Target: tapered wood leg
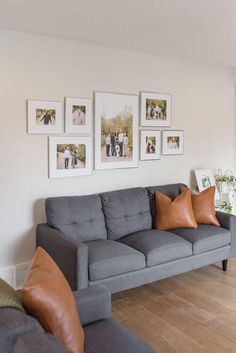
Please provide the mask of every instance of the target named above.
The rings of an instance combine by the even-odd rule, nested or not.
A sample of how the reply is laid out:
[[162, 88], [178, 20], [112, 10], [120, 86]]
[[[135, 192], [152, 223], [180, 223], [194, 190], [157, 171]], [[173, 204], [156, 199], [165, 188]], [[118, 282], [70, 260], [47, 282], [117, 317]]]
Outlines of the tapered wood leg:
[[223, 271], [227, 271], [227, 269], [228, 259], [224, 260], [222, 262], [222, 267]]

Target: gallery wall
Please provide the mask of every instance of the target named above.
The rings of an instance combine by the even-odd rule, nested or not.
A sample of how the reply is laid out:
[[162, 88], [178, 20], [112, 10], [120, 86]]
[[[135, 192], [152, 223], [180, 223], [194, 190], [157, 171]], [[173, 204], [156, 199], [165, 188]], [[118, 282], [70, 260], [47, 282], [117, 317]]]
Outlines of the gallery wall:
[[[51, 196], [88, 194], [101, 191], [138, 186], [180, 182], [190, 183], [192, 170], [196, 168], [225, 169], [235, 170], [234, 78], [231, 69], [183, 61], [176, 61], [79, 43], [5, 31], [0, 31], [0, 158], [0, 234], [1, 238], [0, 255], [0, 268], [30, 260], [35, 247], [35, 224], [45, 221], [44, 198]], [[168, 93], [172, 94], [172, 129], [183, 129], [185, 133], [185, 142], [184, 155], [176, 156], [162, 156], [160, 160], [139, 162], [139, 168], [101, 171], [96, 171], [90, 176], [70, 178], [48, 179], [48, 140], [46, 135], [31, 135], [26, 133], [26, 99], [63, 101], [63, 97], [74, 97], [91, 98], [96, 90], [101, 91], [137, 94], [141, 91]]]

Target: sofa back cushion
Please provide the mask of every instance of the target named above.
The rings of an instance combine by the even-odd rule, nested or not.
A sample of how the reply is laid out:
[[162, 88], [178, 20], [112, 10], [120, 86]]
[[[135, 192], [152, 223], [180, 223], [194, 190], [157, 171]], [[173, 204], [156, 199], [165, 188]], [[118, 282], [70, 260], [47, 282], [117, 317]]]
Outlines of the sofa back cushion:
[[146, 187], [146, 191], [147, 190], [150, 203], [150, 206], [152, 218], [152, 223], [153, 227], [155, 226], [156, 222], [156, 218], [157, 212], [156, 208], [155, 195], [156, 192], [159, 192], [166, 195], [167, 196], [172, 200], [173, 200], [179, 195], [181, 191], [181, 187], [187, 186], [181, 183], [176, 183], [178, 184], [169, 184], [165, 185], [155, 186]]
[[86, 196], [80, 196], [60, 197], [48, 198], [46, 201], [46, 213], [48, 225], [58, 229], [74, 239], [78, 240], [87, 241], [107, 238], [107, 234], [100, 196], [96, 195], [88, 195]]
[[108, 239], [115, 240], [119, 239], [125, 236], [135, 232], [140, 231], [151, 229], [152, 225], [149, 200], [145, 188], [130, 188], [132, 189], [127, 189], [103, 193], [101, 196], [105, 218], [106, 225], [108, 234]]

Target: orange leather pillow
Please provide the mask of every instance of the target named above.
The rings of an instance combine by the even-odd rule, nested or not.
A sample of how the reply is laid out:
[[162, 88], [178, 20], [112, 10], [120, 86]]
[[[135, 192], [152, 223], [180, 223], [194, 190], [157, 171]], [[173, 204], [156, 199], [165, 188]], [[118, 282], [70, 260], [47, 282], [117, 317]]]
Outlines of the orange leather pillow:
[[156, 222], [155, 227], [160, 230], [166, 230], [176, 228], [197, 228], [197, 224], [194, 216], [191, 199], [191, 189], [185, 189], [177, 198], [172, 201], [169, 197], [159, 192], [156, 192], [156, 207], [157, 211]]
[[195, 217], [197, 223], [200, 224], [211, 224], [216, 226], [220, 226], [220, 225], [216, 217], [214, 198], [215, 194], [215, 186], [206, 189], [201, 192], [202, 193], [196, 194], [192, 193], [192, 204]]
[[73, 294], [67, 281], [58, 267], [45, 250], [38, 246], [29, 272], [25, 281], [22, 291], [22, 300], [27, 311], [39, 321], [45, 330], [55, 336], [67, 349], [71, 353], [84, 353], [84, 334], [78, 314], [76, 305]]

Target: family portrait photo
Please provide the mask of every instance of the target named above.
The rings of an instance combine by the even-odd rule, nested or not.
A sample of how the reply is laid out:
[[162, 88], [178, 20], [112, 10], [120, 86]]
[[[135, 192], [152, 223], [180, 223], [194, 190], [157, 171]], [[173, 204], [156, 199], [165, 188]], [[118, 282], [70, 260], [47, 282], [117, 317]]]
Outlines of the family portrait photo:
[[73, 125], [82, 125], [84, 126], [86, 122], [86, 106], [83, 106], [73, 105], [72, 110], [72, 121]]
[[[129, 147], [129, 144], [128, 133], [121, 130], [118, 131], [120, 132], [115, 132], [109, 133], [106, 135], [104, 135], [105, 137], [106, 153], [104, 157], [103, 155], [103, 161], [110, 161], [110, 159], [105, 157], [125, 157], [126, 159], [127, 160], [132, 158], [132, 144], [131, 146], [132, 140]], [[102, 152], [104, 155], [104, 146], [102, 145], [103, 152]], [[113, 158], [114, 161], [117, 158]]]
[[36, 109], [36, 124], [39, 125], [55, 125], [56, 121], [56, 111], [53, 109]]
[[183, 154], [184, 146], [184, 133], [181, 129], [180, 131], [162, 131], [162, 154], [165, 155], [170, 155]]
[[83, 144], [78, 145], [70, 144], [58, 144], [57, 147], [57, 169], [68, 169], [81, 168], [85, 168], [86, 164], [86, 146]]
[[149, 93], [141, 92], [141, 126], [170, 126], [171, 120], [170, 112], [171, 106], [171, 96], [165, 94]]
[[142, 130], [140, 134], [140, 159], [143, 160], [160, 159], [160, 143], [161, 145], [160, 131], [155, 130], [153, 131], [148, 131]]
[[146, 136], [146, 153], [149, 154], [155, 153], [156, 149], [156, 137], [154, 136]]
[[72, 176], [87, 175], [91, 174], [92, 164], [91, 156], [92, 146], [91, 137], [63, 137], [59, 138], [53, 137], [49, 137], [49, 158], [50, 165], [49, 171], [50, 177], [61, 177]]
[[137, 162], [137, 140], [138, 118], [137, 114], [138, 108], [138, 103], [137, 96], [126, 95], [122, 94], [103, 93], [95, 92], [95, 140], [96, 152], [95, 163], [96, 169], [122, 168], [127, 167], [136, 166]]
[[27, 101], [28, 123], [28, 133], [61, 133], [63, 128], [62, 106], [61, 102], [37, 101]]
[[208, 188], [212, 186], [211, 183], [209, 176], [205, 175], [204, 174], [201, 180], [202, 184], [204, 188]]
[[69, 133], [87, 133], [87, 134], [91, 133], [91, 101], [90, 99], [74, 98], [66, 98], [65, 101], [65, 131]]
[[168, 136], [167, 139], [167, 145], [169, 149], [175, 148], [173, 149], [178, 149], [180, 145], [180, 140], [179, 136]]
[[146, 99], [146, 120], [166, 120], [166, 100], [148, 99]]

